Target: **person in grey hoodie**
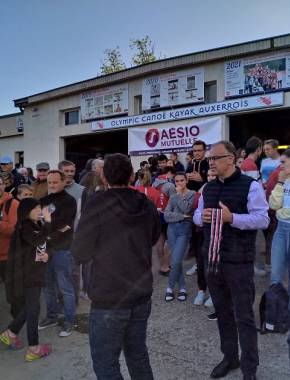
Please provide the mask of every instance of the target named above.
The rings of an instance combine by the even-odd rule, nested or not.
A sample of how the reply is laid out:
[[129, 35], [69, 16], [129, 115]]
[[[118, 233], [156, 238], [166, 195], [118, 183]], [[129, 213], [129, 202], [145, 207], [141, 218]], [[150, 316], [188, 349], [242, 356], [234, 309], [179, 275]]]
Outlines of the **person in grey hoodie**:
[[191, 237], [192, 228], [192, 224], [191, 222], [194, 205], [195, 192], [191, 190], [187, 189], [187, 179], [185, 173], [177, 173], [175, 177], [176, 194], [171, 195], [167, 206], [164, 213], [165, 220], [168, 224], [168, 239], [171, 256], [171, 270], [169, 276], [168, 287], [166, 291], [165, 298], [166, 302], [172, 301], [175, 298], [174, 291], [175, 286], [178, 282], [179, 292], [176, 298], [180, 301], [185, 301], [187, 298], [187, 293], [185, 287], [185, 281], [183, 273], [182, 264], [186, 249]]

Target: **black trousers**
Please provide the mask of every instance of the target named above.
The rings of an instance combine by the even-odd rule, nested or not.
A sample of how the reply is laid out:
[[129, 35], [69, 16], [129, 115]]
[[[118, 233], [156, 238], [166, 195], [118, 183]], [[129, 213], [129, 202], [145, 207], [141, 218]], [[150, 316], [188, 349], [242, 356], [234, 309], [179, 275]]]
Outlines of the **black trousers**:
[[25, 288], [24, 293], [25, 303], [15, 319], [10, 323], [8, 327], [14, 334], [18, 334], [26, 322], [27, 330], [27, 337], [29, 346], [33, 346], [38, 345], [39, 341], [38, 340], [38, 323], [40, 308], [40, 300], [41, 288], [35, 288]]
[[0, 278], [1, 282], [4, 282], [5, 281], [6, 269], [6, 265], [7, 261], [0, 261]]
[[241, 369], [244, 375], [256, 374], [256, 369], [259, 363], [257, 340], [257, 333], [253, 308], [255, 296], [254, 273], [254, 263], [248, 263], [242, 264], [221, 263], [218, 274], [208, 273], [208, 286], [217, 315], [218, 321], [218, 325], [221, 343], [221, 350], [226, 358], [230, 360], [238, 358], [238, 338], [240, 342], [241, 352]]

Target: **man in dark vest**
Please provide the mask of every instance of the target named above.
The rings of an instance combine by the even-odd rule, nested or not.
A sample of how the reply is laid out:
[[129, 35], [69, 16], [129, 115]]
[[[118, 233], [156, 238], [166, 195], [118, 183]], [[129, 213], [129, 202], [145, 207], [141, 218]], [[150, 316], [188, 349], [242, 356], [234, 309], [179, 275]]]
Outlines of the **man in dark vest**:
[[[212, 370], [211, 378], [220, 378], [226, 376], [229, 371], [240, 366], [245, 380], [256, 380], [256, 370], [259, 363], [257, 341], [257, 334], [253, 309], [255, 290], [253, 277], [254, 272], [256, 229], [266, 229], [269, 223], [268, 212], [268, 206], [262, 186], [256, 181], [250, 177], [242, 174], [239, 169], [235, 167], [235, 149], [232, 143], [224, 140], [212, 145], [209, 158], [210, 168], [217, 170], [217, 179], [206, 184], [199, 200], [199, 205], [194, 216], [194, 223], [204, 226], [204, 242], [202, 250], [207, 262], [208, 272], [208, 286], [218, 318], [218, 325], [221, 343], [221, 350], [224, 355], [223, 361]], [[239, 362], [238, 345], [239, 338], [241, 349], [241, 359]]]

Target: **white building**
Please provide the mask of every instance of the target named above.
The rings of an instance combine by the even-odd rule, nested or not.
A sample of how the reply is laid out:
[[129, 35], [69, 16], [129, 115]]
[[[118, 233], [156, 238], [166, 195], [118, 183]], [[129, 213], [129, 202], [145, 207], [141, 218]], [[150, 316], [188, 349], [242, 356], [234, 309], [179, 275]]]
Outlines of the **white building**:
[[66, 158], [75, 161], [79, 166], [83, 166], [86, 160], [96, 155], [115, 152], [129, 153], [135, 166], [154, 152], [187, 151], [195, 139], [203, 139], [209, 144], [223, 138], [230, 138], [238, 147], [243, 146], [250, 136], [255, 135], [263, 139], [277, 138], [281, 145], [290, 145], [290, 34], [166, 59], [61, 87], [15, 100], [15, 106], [20, 108], [22, 114], [5, 115], [0, 118], [0, 155], [12, 155], [17, 163], [24, 156], [24, 166], [35, 167], [36, 162], [47, 161], [55, 168], [59, 160]]

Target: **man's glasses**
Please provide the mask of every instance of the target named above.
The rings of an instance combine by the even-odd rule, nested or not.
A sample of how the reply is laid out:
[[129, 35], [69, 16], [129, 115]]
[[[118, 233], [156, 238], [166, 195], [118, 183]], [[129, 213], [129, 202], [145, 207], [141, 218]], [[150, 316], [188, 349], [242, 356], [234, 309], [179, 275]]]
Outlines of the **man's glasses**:
[[202, 149], [197, 150], [199, 149], [193, 150], [194, 153], [199, 152], [204, 152], [204, 150]]
[[223, 158], [230, 157], [234, 157], [230, 154], [226, 154], [228, 155], [214, 156], [207, 157], [208, 162], [209, 161], [216, 161]]

